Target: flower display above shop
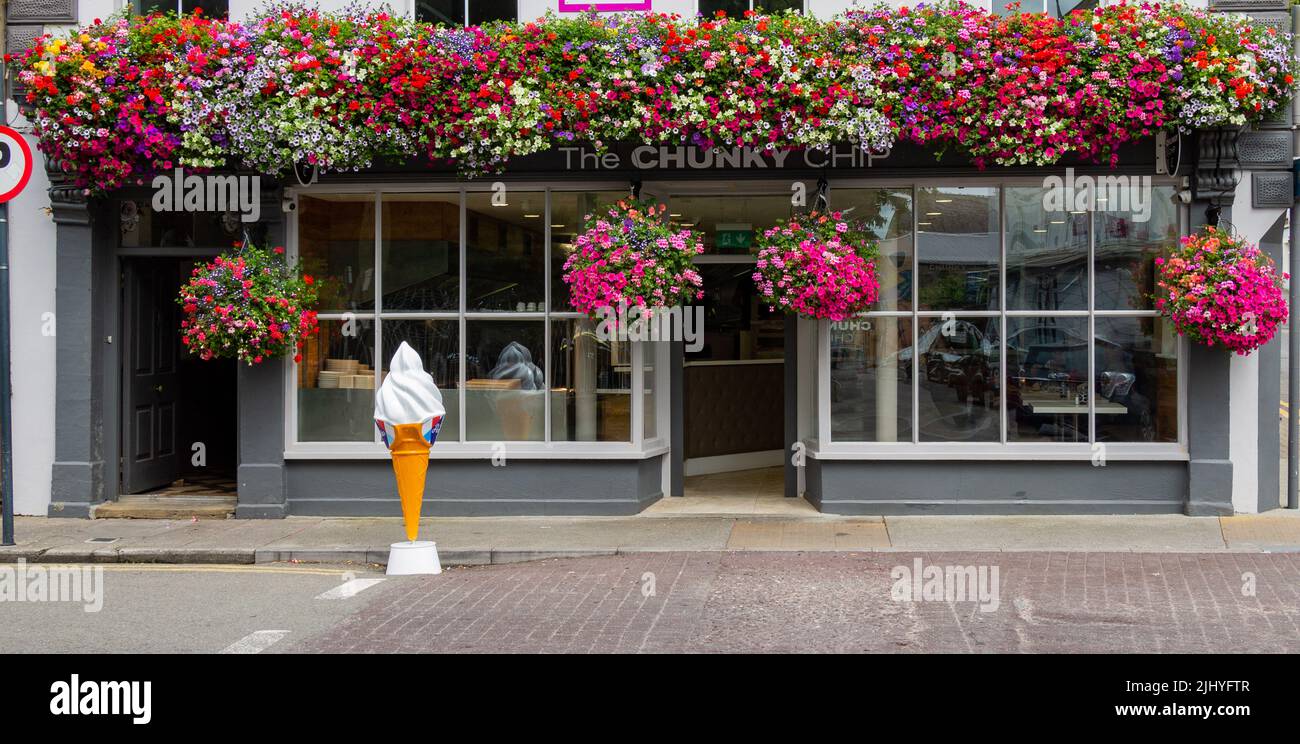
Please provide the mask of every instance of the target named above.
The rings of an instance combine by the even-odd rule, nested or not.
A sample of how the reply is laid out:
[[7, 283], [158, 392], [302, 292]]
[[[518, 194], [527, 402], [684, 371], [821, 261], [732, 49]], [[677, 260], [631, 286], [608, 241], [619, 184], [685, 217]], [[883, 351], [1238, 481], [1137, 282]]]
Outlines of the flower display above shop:
[[1198, 233], [1184, 237], [1178, 249], [1169, 257], [1156, 258], [1158, 295], [1155, 302], [1157, 309], [1171, 320], [1177, 332], [1207, 346], [1222, 346], [1239, 354], [1246, 355], [1269, 342], [1289, 315], [1283, 284], [1288, 275], [1278, 273], [1272, 260], [1258, 248], [1227, 232], [1208, 227]]
[[313, 278], [286, 264], [283, 248], [261, 249], [251, 245], [243, 245], [215, 258], [212, 262], [194, 269], [190, 280], [181, 287], [178, 299], [183, 311], [181, 326], [182, 341], [190, 353], [204, 359], [235, 358], [252, 365], [271, 359], [292, 356], [297, 362], [306, 337], [319, 332], [317, 314], [312, 308], [317, 300]]
[[588, 216], [586, 229], [575, 238], [572, 252], [565, 261], [563, 279], [569, 286], [571, 307], [593, 316], [604, 310], [620, 314], [627, 308], [651, 309], [682, 306], [702, 297], [702, 278], [693, 264], [694, 256], [703, 252], [704, 246], [698, 234], [670, 223], [666, 205], [647, 200], [628, 199], [619, 202], [602, 213]]
[[118, 16], [57, 36], [45, 36], [12, 62], [26, 91], [41, 149], [82, 187], [100, 192], [135, 183], [173, 167], [252, 170], [276, 175], [307, 164], [325, 173], [420, 157], [453, 163], [467, 175], [499, 169], [508, 159], [580, 140], [602, 147], [621, 141], [721, 147], [816, 148], [847, 142], [879, 153], [899, 140], [963, 154], [979, 165], [1052, 164], [1067, 156], [1114, 165], [1120, 145], [1162, 130], [1241, 126], [1272, 113], [1289, 98], [1296, 66], [1289, 36], [1263, 24], [1174, 5], [1118, 5], [1072, 13], [1062, 20], [1035, 13], [1002, 17], [954, 1], [907, 9], [876, 8], [822, 20], [791, 14], [704, 19], [652, 13], [567, 17], [466, 28], [429, 25], [375, 11], [324, 12], [297, 5], [273, 6], [245, 23], [192, 16]]
[[772, 309], [800, 315], [809, 318], [842, 321], [869, 310], [878, 297], [880, 287], [876, 274], [874, 260], [878, 253], [876, 244], [862, 226], [847, 219], [839, 212], [823, 213], [813, 212], [784, 220], [764, 232], [756, 247], [757, 256], [756, 269], [752, 276], [759, 291], [759, 298]]

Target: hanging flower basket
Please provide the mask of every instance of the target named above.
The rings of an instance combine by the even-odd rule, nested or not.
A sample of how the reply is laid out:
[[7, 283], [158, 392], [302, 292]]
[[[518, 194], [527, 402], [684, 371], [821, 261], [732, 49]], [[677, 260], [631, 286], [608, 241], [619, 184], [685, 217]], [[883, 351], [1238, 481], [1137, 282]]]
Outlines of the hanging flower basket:
[[577, 310], [595, 316], [603, 307], [617, 310], [621, 307], [648, 309], [680, 306], [703, 297], [701, 277], [694, 268], [693, 257], [704, 250], [702, 240], [692, 231], [675, 227], [666, 218], [667, 206], [652, 201], [628, 199], [619, 202], [602, 214], [588, 216], [585, 231], [575, 238], [573, 253], [565, 260], [563, 278], [570, 288], [570, 304]]
[[316, 293], [312, 276], [301, 274], [298, 267], [285, 265], [282, 246], [269, 250], [246, 245], [218, 257], [206, 265], [193, 270], [191, 280], [181, 287], [178, 302], [183, 308], [182, 341], [191, 353], [203, 359], [236, 358], [252, 365], [269, 359], [291, 356], [300, 362], [299, 350], [308, 336], [319, 332], [316, 313], [311, 307], [316, 303]]
[[1156, 308], [1172, 322], [1177, 332], [1207, 346], [1222, 346], [1245, 356], [1273, 338], [1279, 324], [1287, 321], [1288, 308], [1282, 282], [1288, 275], [1278, 273], [1272, 260], [1255, 246], [1229, 233], [1209, 226], [1200, 232], [1183, 238], [1180, 247], [1167, 257], [1156, 259], [1158, 294], [1155, 299]]
[[783, 221], [765, 231], [757, 248], [757, 265], [752, 277], [758, 287], [760, 299], [773, 309], [817, 319], [844, 320], [869, 309], [879, 296], [879, 284], [874, 263], [878, 250], [877, 244], [862, 226], [844, 218], [841, 212], [813, 212]]

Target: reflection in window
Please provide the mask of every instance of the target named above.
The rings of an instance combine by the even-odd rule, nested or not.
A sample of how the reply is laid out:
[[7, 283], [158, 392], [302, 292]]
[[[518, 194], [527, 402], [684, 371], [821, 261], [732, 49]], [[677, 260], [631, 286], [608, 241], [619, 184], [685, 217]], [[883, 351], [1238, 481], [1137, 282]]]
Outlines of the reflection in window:
[[[460, 436], [458, 408], [459, 400], [456, 382], [459, 377], [459, 322], [454, 319], [383, 319], [382, 324], [382, 353], [380, 363], [385, 367], [403, 341], [410, 345], [421, 357], [425, 371], [430, 374], [441, 392], [446, 413], [439, 436], [439, 441], [458, 441]], [[381, 373], [381, 382], [387, 373], [385, 368]]]
[[382, 197], [383, 220], [382, 269], [383, 311], [459, 311], [460, 261], [459, 194], [447, 194], [387, 194]]
[[540, 441], [544, 440], [546, 383], [545, 368], [544, 322], [539, 320], [472, 320], [466, 322], [466, 441]]
[[466, 215], [467, 237], [466, 256], [467, 291], [466, 304], [469, 311], [545, 312], [545, 194], [538, 192], [510, 192], [503, 193], [471, 193], [466, 195]]
[[643, 348], [643, 439], [648, 441], [658, 436], [657, 410], [656, 399], [656, 362], [660, 347], [664, 347], [666, 352], [667, 342], [647, 342]]
[[910, 318], [877, 316], [830, 323], [830, 387], [832, 439], [838, 441], [871, 442], [910, 442], [912, 437], [912, 322]]
[[[1096, 310], [1149, 310], [1153, 308], [1151, 295], [1154, 291], [1154, 258], [1177, 245], [1179, 233], [1174, 187], [1156, 186], [1147, 191], [1135, 189], [1129, 205], [1110, 204], [1105, 196], [1099, 196], [1095, 218], [1096, 239], [1095, 274], [1097, 289]], [[1119, 206], [1140, 207], [1119, 211]], [[1137, 205], [1136, 199], [1147, 203]]]
[[1096, 441], [1133, 442], [1174, 442], [1178, 441], [1177, 420], [1178, 377], [1177, 372], [1177, 338], [1165, 320], [1154, 317], [1098, 317], [1095, 322], [1096, 374]]
[[1089, 409], [1088, 395], [1089, 353], [1087, 317], [1048, 317], [1022, 318], [1012, 317], [1007, 320], [1006, 360], [1008, 381], [1008, 442], [1029, 441], [1087, 442]]
[[592, 192], [551, 192], [551, 238], [552, 242], [551, 271], [551, 283], [552, 309], [558, 311], [574, 311], [569, 301], [568, 284], [563, 281], [563, 265], [572, 252], [574, 237], [583, 230], [589, 215], [598, 215], [611, 205], [628, 196], [626, 191], [596, 191]]
[[921, 310], [998, 310], [999, 258], [1000, 254], [999, 189], [982, 187], [928, 187], [918, 189], [917, 220], [917, 245], [919, 269], [918, 290]]
[[1044, 208], [1045, 188], [1006, 188], [1006, 264], [1007, 310], [1036, 311], [1088, 310], [1088, 287], [1087, 268], [1089, 245], [1088, 227], [1089, 220], [1087, 212], [1051, 211]]
[[876, 262], [878, 280], [880, 284], [880, 298], [873, 308], [884, 311], [911, 309], [913, 258], [913, 234], [912, 196], [910, 190], [882, 189], [835, 189], [831, 197], [833, 210], [844, 212], [847, 219], [862, 221], [877, 239], [880, 255]]
[[204, 17], [219, 19], [228, 17], [229, 0], [133, 0], [130, 4], [133, 10], [137, 13], [143, 15], [154, 13], [176, 12], [183, 15], [188, 15], [200, 9]]
[[917, 363], [919, 407], [918, 414], [920, 441], [961, 441], [1000, 442], [999, 333], [999, 318], [989, 318], [923, 318], [918, 321]]
[[320, 320], [320, 333], [305, 339], [301, 362], [298, 366], [298, 440], [303, 441], [374, 441], [373, 413], [375, 382], [373, 353], [374, 343], [374, 321], [369, 319]]
[[298, 203], [298, 252], [305, 272], [316, 278], [319, 312], [374, 311], [375, 199], [372, 194], [356, 195], [323, 194], [316, 196], [300, 196]]
[[552, 322], [553, 372], [555, 382], [550, 391], [552, 441], [631, 441], [632, 373], [630, 343], [597, 339], [595, 322], [588, 319], [571, 319]]

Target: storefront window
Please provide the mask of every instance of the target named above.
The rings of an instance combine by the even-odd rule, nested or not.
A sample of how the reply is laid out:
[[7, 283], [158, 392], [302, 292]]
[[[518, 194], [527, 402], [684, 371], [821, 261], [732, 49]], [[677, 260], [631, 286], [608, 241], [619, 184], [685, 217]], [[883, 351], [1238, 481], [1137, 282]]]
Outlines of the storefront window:
[[[1154, 307], [1151, 295], [1154, 291], [1154, 258], [1163, 252], [1175, 247], [1179, 238], [1178, 215], [1173, 187], [1157, 186], [1148, 190], [1136, 189], [1128, 205], [1110, 204], [1108, 196], [1098, 197], [1098, 210], [1094, 217], [1096, 234], [1095, 271], [1097, 286], [1096, 309], [1121, 311], [1150, 310]], [[1135, 200], [1146, 203], [1134, 205]]]
[[998, 287], [1001, 237], [999, 223], [999, 189], [983, 187], [924, 187], [917, 190], [918, 293], [921, 310], [942, 311], [999, 310]]
[[957, 442], [997, 442], [1001, 439], [998, 411], [1000, 405], [999, 378], [1000, 374], [998, 318], [982, 317], [955, 317], [951, 318], [921, 318], [917, 325], [916, 366], [918, 397], [918, 416], [920, 441]]
[[876, 263], [878, 279], [880, 283], [880, 298], [876, 305], [881, 311], [910, 310], [912, 306], [913, 232], [912, 194], [910, 189], [835, 189], [832, 197], [835, 211], [843, 211], [848, 218], [864, 223], [875, 236], [879, 247], [879, 258]]
[[1099, 317], [1096, 321], [1096, 440], [1100, 442], [1176, 442], [1178, 438], [1177, 413], [1178, 386], [1177, 363], [1177, 337], [1164, 319], [1155, 317]]
[[[883, 300], [878, 309], [850, 321], [825, 324], [828, 373], [818, 384], [830, 384], [831, 443], [1061, 443], [1089, 445], [1096, 443], [1175, 444], [1179, 442], [1179, 341], [1151, 303], [1155, 257], [1178, 241], [1180, 219], [1172, 186], [1155, 186], [1140, 193], [1098, 190], [1093, 210], [1053, 202], [1042, 186], [916, 188], [918, 308], [908, 313], [905, 279], [899, 279], [899, 305]], [[867, 190], [832, 190], [832, 208], [845, 208]], [[894, 263], [901, 278], [906, 270], [903, 260]], [[1006, 306], [998, 298], [1005, 286]]]
[[318, 196], [301, 196], [298, 201], [298, 253], [305, 271], [317, 278], [318, 304], [321, 313], [354, 312], [373, 312], [375, 305], [375, 195], [323, 194]]
[[573, 250], [573, 239], [584, 229], [588, 216], [597, 215], [604, 209], [629, 196], [628, 191], [604, 191], [576, 192], [554, 192], [551, 196], [551, 239], [552, 243], [551, 262], [551, 308], [556, 311], [571, 311], [568, 286], [563, 280], [563, 265]]
[[541, 441], [545, 439], [545, 397], [547, 389], [545, 370], [544, 321], [496, 320], [473, 320], [466, 323], [466, 441]]
[[744, 13], [749, 10], [769, 12], [791, 11], [800, 12], [804, 11], [804, 0], [698, 0], [698, 10], [700, 14], [710, 18], [720, 11], [725, 12], [728, 17], [735, 18], [743, 17]]
[[384, 196], [382, 206], [382, 281], [384, 311], [458, 311], [460, 280], [460, 207], [458, 194], [390, 194]]
[[297, 409], [298, 413], [298, 440], [306, 442], [349, 441], [373, 441], [374, 431], [373, 415], [375, 380], [374, 339], [374, 320], [370, 318], [322, 319], [319, 334], [306, 338], [298, 369]]
[[1088, 285], [1089, 217], [1087, 211], [1050, 210], [1045, 207], [1046, 190], [1038, 187], [1012, 187], [1006, 189], [1006, 244], [1007, 266], [1006, 277], [1007, 309], [1013, 311], [1035, 311], [1088, 310]]
[[451, 26], [480, 25], [495, 21], [512, 21], [517, 19], [517, 0], [416, 0], [415, 9], [416, 20], [429, 23], [437, 23]]
[[[585, 214], [627, 194], [617, 189], [549, 193], [543, 190], [455, 191], [299, 195], [296, 227], [298, 255], [323, 289], [321, 335], [309, 341], [297, 370], [296, 425], [298, 442], [375, 442], [372, 389], [383, 380], [383, 366], [403, 340], [415, 349], [442, 392], [446, 415], [438, 442], [484, 446], [495, 442], [620, 443], [627, 445], [662, 434], [654, 413], [655, 351], [642, 352], [644, 385], [638, 389], [633, 370], [634, 341], [598, 339], [594, 323], [552, 296], [565, 288], [558, 271]], [[633, 431], [634, 407], [644, 405], [642, 431]]]
[[469, 311], [545, 312], [545, 221], [546, 195], [542, 192], [501, 191], [466, 194], [466, 264], [467, 286], [466, 306]]
[[432, 376], [442, 395], [446, 412], [439, 435], [441, 441], [457, 441], [460, 436], [459, 398], [457, 382], [459, 378], [459, 322], [455, 319], [400, 319], [388, 318], [381, 321], [383, 343], [379, 361], [381, 383], [387, 372], [385, 368], [401, 343], [406, 342], [420, 355], [425, 370]]
[[632, 408], [632, 348], [630, 343], [603, 339], [598, 336], [596, 322], [585, 318], [554, 321], [551, 332], [554, 385], [550, 387], [551, 425], [551, 441], [630, 441]]
[[[1084, 317], [1020, 317], [1007, 319], [1008, 334], [1006, 346], [1008, 387], [1007, 399], [1008, 441], [1088, 442], [1089, 402], [1087, 398], [1089, 373], [1088, 319]], [[1103, 411], [1098, 405], [1099, 420]]]
[[912, 318], [876, 316], [831, 323], [830, 393], [832, 438], [837, 441], [862, 442], [910, 442], [912, 438]]

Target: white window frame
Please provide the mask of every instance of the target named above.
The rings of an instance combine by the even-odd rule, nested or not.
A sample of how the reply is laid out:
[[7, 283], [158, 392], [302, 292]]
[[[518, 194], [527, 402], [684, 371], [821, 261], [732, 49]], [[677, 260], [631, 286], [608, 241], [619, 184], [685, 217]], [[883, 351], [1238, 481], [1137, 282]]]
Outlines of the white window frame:
[[[755, 10], [756, 5], [762, 8], [763, 4], [763, 0], [748, 0], [748, 10]], [[797, 12], [807, 14], [809, 0], [801, 0], [801, 5]], [[695, 9], [696, 15], [700, 15], [702, 12], [700, 9], [700, 0], [696, 0]]]
[[[465, 294], [467, 245], [466, 194], [492, 192], [490, 183], [467, 185], [451, 183], [336, 184], [286, 188], [286, 198], [297, 201], [299, 197], [329, 194], [370, 195], [375, 199], [375, 311], [360, 313], [327, 312], [318, 315], [321, 321], [348, 318], [374, 321], [375, 387], [384, 358], [382, 324], [385, 319], [454, 319], [459, 321], [459, 383], [465, 379], [466, 323], [471, 320], [543, 320], [547, 396], [552, 383], [551, 321], [586, 318], [580, 312], [551, 311], [551, 197], [553, 193], [627, 190], [627, 181], [566, 183], [561, 187], [535, 182], [510, 182], [510, 191], [545, 193], [544, 231], [545, 245], [544, 265], [545, 311], [468, 311]], [[455, 311], [384, 311], [382, 304], [382, 247], [383, 223], [382, 194], [458, 194], [460, 205], [460, 308]], [[654, 348], [656, 372], [655, 395], [657, 418], [656, 437], [644, 438], [644, 356], [653, 344], [634, 341], [631, 345], [630, 438], [627, 442], [551, 441], [551, 408], [549, 396], [544, 407], [544, 441], [505, 441], [507, 457], [525, 459], [567, 458], [582, 459], [641, 459], [661, 455], [669, 450], [668, 344], [660, 343]], [[372, 427], [371, 441], [298, 442], [298, 383], [300, 363], [286, 363], [284, 381], [285, 459], [388, 459], [389, 453], [380, 440], [377, 429]], [[455, 393], [459, 396], [459, 432], [443, 432], [431, 452], [432, 459], [489, 459], [500, 454], [494, 441], [463, 442], [466, 430], [465, 387], [458, 383]], [[286, 251], [291, 261], [299, 259], [298, 209], [286, 223]]]
[[[1095, 461], [1095, 393], [1089, 395], [1089, 442], [1008, 442], [1006, 402], [1006, 352], [999, 350], [1000, 377], [998, 410], [1000, 434], [998, 442], [920, 442], [917, 372], [919, 361], [913, 354], [912, 417], [912, 440], [900, 442], [836, 442], [831, 438], [830, 357], [830, 321], [816, 321], [816, 431], [800, 431], [800, 437], [811, 457], [828, 460], [1022, 460]], [[1096, 237], [1095, 223], [1090, 222], [1088, 259], [1089, 309], [1052, 312], [1006, 310], [1006, 187], [1043, 187], [1042, 178], [982, 179], [978, 178], [918, 179], [906, 182], [859, 179], [831, 179], [828, 191], [829, 207], [835, 209], [834, 189], [889, 189], [912, 191], [912, 243], [913, 309], [908, 311], [870, 311], [861, 317], [901, 317], [911, 321], [913, 345], [915, 349], [921, 319], [942, 317], [945, 311], [921, 311], [917, 309], [915, 279], [919, 274], [917, 195], [920, 188], [939, 186], [997, 188], [999, 192], [1000, 233], [999, 274], [999, 311], [958, 311], [953, 314], [964, 317], [996, 317], [1001, 324], [998, 343], [1005, 344], [1007, 319], [1021, 317], [1087, 317], [1090, 341], [1095, 342], [1095, 319], [1099, 317], [1159, 317], [1158, 311], [1096, 310], [1094, 276]], [[1178, 441], [1157, 443], [1104, 442], [1104, 461], [1188, 461], [1187, 428], [1188, 344], [1182, 336], [1176, 342]], [[1177, 215], [1179, 235], [1186, 235], [1190, 225], [1188, 207], [1179, 205]], [[1174, 179], [1153, 178], [1152, 186], [1179, 186]], [[801, 376], [800, 402], [814, 396]], [[1094, 381], [1095, 354], [1089, 354], [1089, 379]]]
[[[464, 21], [461, 26], [467, 29], [470, 25], [470, 8], [472, 0], [464, 0], [463, 5], [463, 13]], [[416, 16], [417, 4], [417, 0], [409, 0], [410, 6], [410, 17], [414, 20], [419, 20]], [[520, 17], [518, 0], [515, 1], [515, 16], [514, 20], [518, 22]]]

